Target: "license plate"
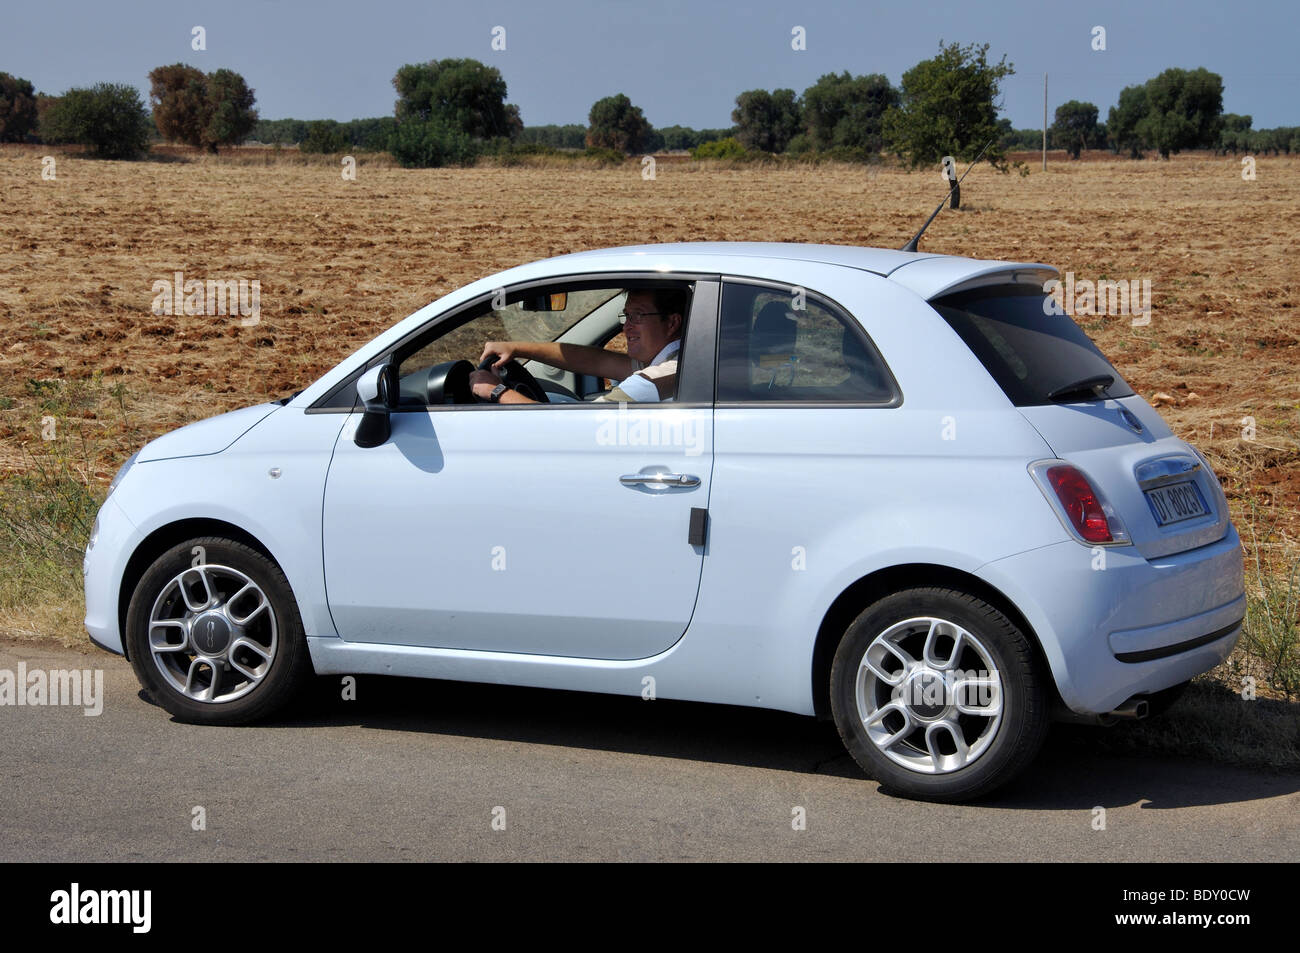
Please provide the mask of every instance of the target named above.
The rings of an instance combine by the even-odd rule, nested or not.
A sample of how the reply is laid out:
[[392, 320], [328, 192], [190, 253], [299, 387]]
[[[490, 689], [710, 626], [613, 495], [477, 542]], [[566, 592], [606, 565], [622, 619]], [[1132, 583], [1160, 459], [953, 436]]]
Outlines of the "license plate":
[[1194, 482], [1188, 481], [1146, 490], [1145, 495], [1159, 526], [1163, 526], [1207, 515], [1208, 509], [1199, 491]]

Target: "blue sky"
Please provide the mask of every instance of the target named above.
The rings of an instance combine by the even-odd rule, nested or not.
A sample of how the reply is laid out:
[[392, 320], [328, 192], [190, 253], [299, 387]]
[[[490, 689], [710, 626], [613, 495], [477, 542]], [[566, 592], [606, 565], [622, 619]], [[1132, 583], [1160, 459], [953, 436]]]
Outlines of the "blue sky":
[[[209, 71], [223, 66], [240, 72], [254, 89], [263, 118], [352, 118], [392, 114], [392, 75], [402, 63], [470, 56], [500, 69], [526, 124], [584, 122], [594, 99], [624, 91], [656, 126], [680, 124], [698, 128], [728, 126], [736, 94], [746, 89], [790, 87], [800, 92], [826, 72], [881, 72], [897, 85], [904, 70], [936, 53], [940, 41], [987, 44], [994, 62], [1004, 54], [1017, 70], [1003, 85], [1003, 113], [1019, 128], [1041, 126], [1043, 72], [1050, 73], [1050, 106], [1072, 99], [1092, 101], [1104, 116], [1123, 86], [1141, 82], [1170, 66], [1207, 67], [1225, 78], [1225, 111], [1253, 114], [1255, 128], [1300, 124], [1299, 5], [1296, 0], [1185, 0], [1181, 2], [1076, 2], [1013, 0], [957, 3], [752, 0], [736, 5], [678, 0], [454, 3], [404, 0], [223, 0], [214, 3], [179, 0], [60, 0], [56, 3], [13, 3], [5, 10], [0, 38], [0, 69], [30, 79], [40, 91], [55, 93], [100, 81], [133, 83], [147, 94], [147, 72], [154, 66], [183, 61]], [[1092, 27], [1106, 27], [1106, 51], [1092, 51]], [[191, 50], [191, 30], [205, 27], [207, 51]], [[806, 29], [807, 50], [791, 50], [791, 29]], [[505, 51], [491, 49], [494, 26], [505, 26]]]

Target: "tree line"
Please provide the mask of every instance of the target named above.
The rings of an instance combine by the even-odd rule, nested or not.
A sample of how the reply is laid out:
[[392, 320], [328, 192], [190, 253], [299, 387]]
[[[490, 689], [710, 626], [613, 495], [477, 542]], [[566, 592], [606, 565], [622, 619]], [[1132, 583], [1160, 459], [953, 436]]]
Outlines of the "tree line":
[[[1253, 117], [1222, 112], [1223, 83], [1221, 76], [1202, 68], [1193, 70], [1169, 69], [1143, 84], [1127, 87], [1120, 93], [1117, 105], [1110, 107], [1106, 122], [1099, 121], [1100, 109], [1091, 103], [1072, 100], [1057, 107], [1047, 135], [1050, 147], [1067, 150], [1076, 159], [1084, 149], [1105, 149], [1137, 159], [1152, 150], [1164, 158], [1187, 149], [1210, 149], [1220, 153], [1300, 153], [1300, 126], [1253, 130]], [[1002, 119], [1003, 148], [1036, 149], [1041, 146], [1042, 130], [1013, 130], [1009, 121]]]
[[[152, 69], [148, 106], [132, 86], [103, 83], [53, 96], [36, 93], [29, 81], [0, 72], [0, 140], [83, 144], [96, 156], [131, 159], [159, 140], [184, 143], [209, 152], [244, 141], [297, 145], [303, 152], [387, 151], [407, 167], [467, 164], [483, 154], [506, 155], [580, 150], [608, 158], [667, 150], [690, 150], [693, 156], [745, 158], [776, 155], [872, 161], [889, 152], [918, 167], [948, 155], [967, 162], [980, 154], [1002, 169], [1008, 151], [1039, 148], [1042, 130], [1014, 130], [1009, 120], [997, 116], [1001, 83], [1015, 71], [1005, 58], [995, 64], [987, 58], [988, 45], [940, 44], [938, 54], [906, 71], [896, 88], [881, 74], [826, 73], [800, 94], [791, 89], [747, 90], [737, 95], [730, 128], [697, 130], [677, 125], [656, 129], [622, 92], [595, 101], [585, 124], [524, 126], [518, 107], [507, 102], [507, 86], [499, 70], [472, 59], [446, 59], [401, 66], [391, 81], [397, 96], [392, 116], [352, 120], [263, 120], [257, 115], [254, 92], [241, 75], [225, 68], [206, 73], [182, 63]], [[1300, 152], [1300, 127], [1252, 130], [1252, 117], [1222, 113], [1223, 78], [1201, 69], [1168, 69], [1144, 83], [1124, 88], [1103, 123], [1097, 105], [1073, 100], [1058, 106], [1047, 136], [1051, 145], [1077, 158], [1083, 150], [1105, 148], [1137, 158], [1152, 150], [1164, 158], [1187, 149], [1207, 148], [1227, 152]]]
[[31, 82], [0, 71], [0, 141], [84, 145], [94, 157], [120, 159], [136, 158], [148, 151], [155, 139], [188, 144], [215, 153], [219, 146], [243, 142], [257, 123], [254, 92], [239, 73], [223, 68], [209, 74], [184, 64], [156, 67], [149, 73], [151, 108], [147, 108], [136, 88], [127, 84], [99, 83], [89, 87], [70, 89], [58, 97], [34, 92]]
[[[1002, 77], [1010, 73], [983, 61], [983, 49], [949, 47], [904, 75], [901, 89], [893, 90], [883, 76], [825, 75], [799, 98], [790, 90], [745, 92], [736, 99], [737, 140], [747, 149], [776, 153], [844, 147], [873, 154], [888, 150], [922, 164], [949, 153], [961, 158], [987, 136], [996, 135], [995, 162], [1003, 152], [1040, 149], [1043, 130], [1016, 130], [1007, 118], [989, 120], [992, 98]], [[1210, 149], [1219, 152], [1300, 153], [1300, 127], [1253, 130], [1251, 116], [1222, 113], [1223, 83], [1221, 76], [1202, 68], [1192, 70], [1172, 68], [1143, 83], [1125, 88], [1103, 123], [1097, 105], [1073, 100], [1058, 106], [1048, 132], [1049, 145], [1078, 157], [1084, 149], [1105, 149], [1137, 159], [1152, 151], [1164, 158], [1188, 149]]]
[[[894, 152], [917, 166], [949, 154], [972, 159], [992, 140], [997, 132], [997, 101], [1001, 81], [1015, 71], [1005, 60], [991, 64], [987, 57], [988, 46], [941, 44], [938, 55], [906, 71], [897, 89], [881, 74], [855, 76], [847, 72], [825, 74], [800, 94], [791, 89], [747, 90], [737, 95], [731, 116], [734, 126], [723, 135], [704, 137], [678, 145], [697, 156], [737, 157], [769, 155], [811, 156], [870, 161], [884, 151]], [[598, 101], [592, 108], [585, 137], [587, 147], [612, 149], [631, 154], [655, 149], [655, 131], [638, 108], [621, 94]], [[1004, 157], [996, 140], [984, 154], [997, 165]]]

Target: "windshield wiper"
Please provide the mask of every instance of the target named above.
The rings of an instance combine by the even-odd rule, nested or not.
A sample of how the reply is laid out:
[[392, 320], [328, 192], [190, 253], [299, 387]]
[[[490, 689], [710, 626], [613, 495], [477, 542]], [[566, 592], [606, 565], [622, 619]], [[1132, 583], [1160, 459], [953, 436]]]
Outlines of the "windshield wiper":
[[1084, 378], [1053, 390], [1047, 395], [1049, 400], [1060, 401], [1067, 397], [1078, 395], [1088, 398], [1099, 399], [1104, 396], [1104, 391], [1114, 384], [1114, 375], [1101, 374]]

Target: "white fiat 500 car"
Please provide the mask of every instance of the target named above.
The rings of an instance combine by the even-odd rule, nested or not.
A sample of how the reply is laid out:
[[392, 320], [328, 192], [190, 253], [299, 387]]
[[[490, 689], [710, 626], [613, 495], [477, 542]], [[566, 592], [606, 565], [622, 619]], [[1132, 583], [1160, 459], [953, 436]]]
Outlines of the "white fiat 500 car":
[[[293, 397], [213, 417], [152, 440], [122, 467], [98, 516], [85, 560], [86, 626], [95, 643], [129, 658], [145, 690], [180, 721], [246, 723], [281, 707], [313, 672], [414, 676], [755, 706], [833, 719], [851, 756], [888, 791], [941, 801], [974, 798], [1006, 782], [1035, 757], [1052, 717], [1108, 722], [1165, 708], [1191, 678], [1221, 662], [1237, 640], [1245, 609], [1241, 549], [1221, 489], [1204, 456], [1173, 433], [1043, 290], [1057, 272], [1049, 266], [866, 248], [793, 244], [701, 243], [627, 247], [573, 254], [517, 267], [459, 289], [402, 320]], [[470, 378], [488, 342], [530, 341], [619, 352], [630, 294], [640, 303], [637, 319], [681, 326], [676, 373], [651, 399], [605, 400], [621, 381], [519, 359], [496, 368], [508, 388], [533, 400], [480, 399]], [[678, 301], [682, 320], [646, 309], [645, 301]]]

